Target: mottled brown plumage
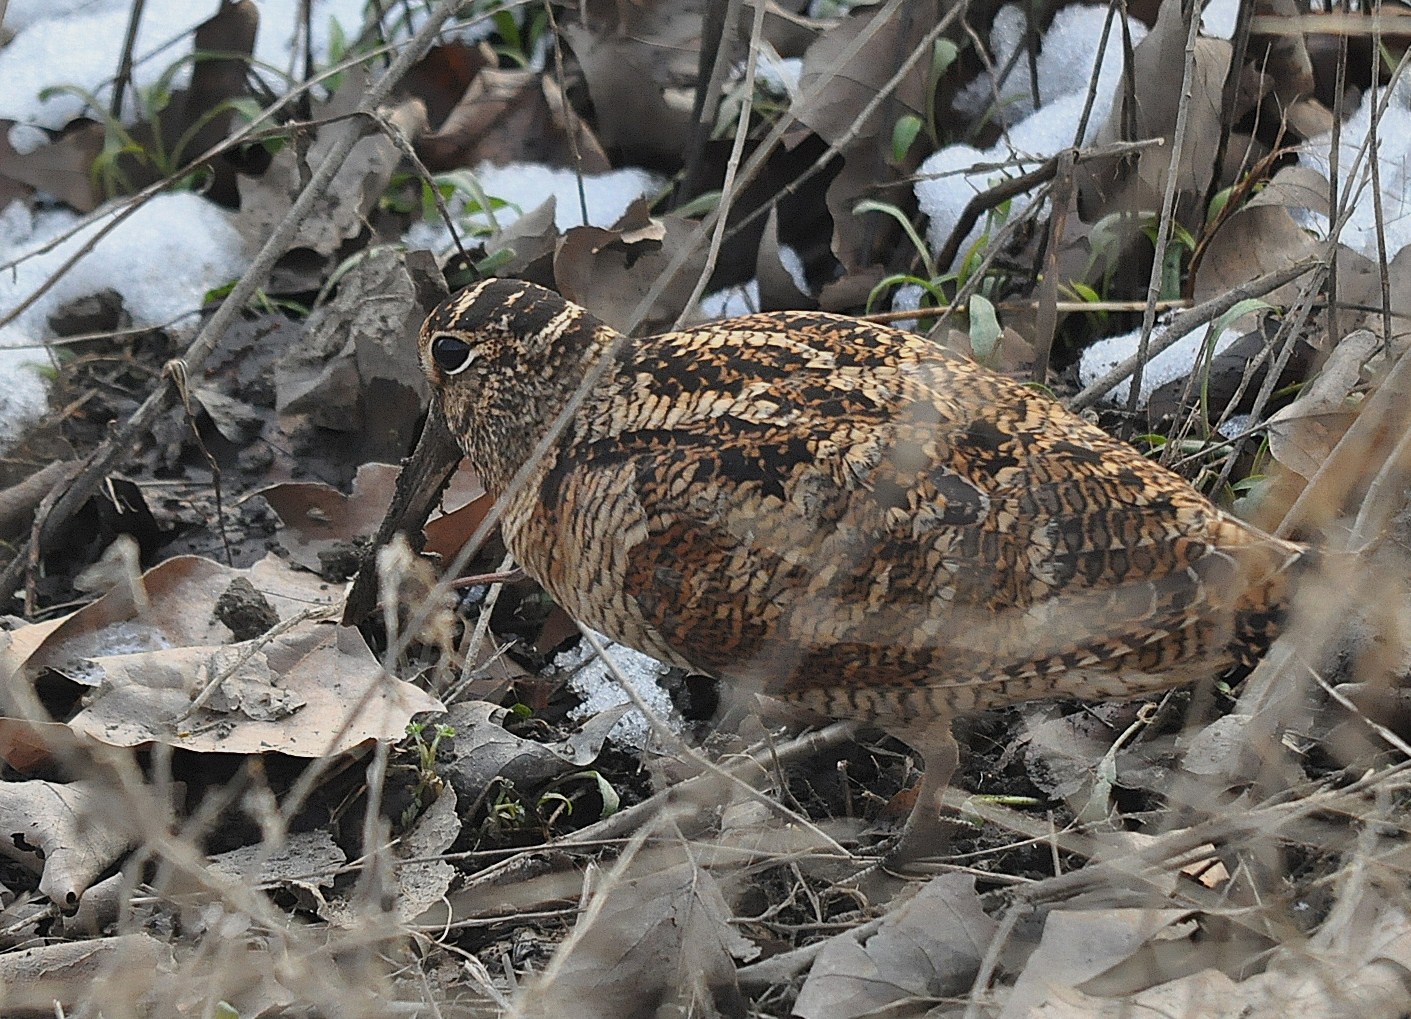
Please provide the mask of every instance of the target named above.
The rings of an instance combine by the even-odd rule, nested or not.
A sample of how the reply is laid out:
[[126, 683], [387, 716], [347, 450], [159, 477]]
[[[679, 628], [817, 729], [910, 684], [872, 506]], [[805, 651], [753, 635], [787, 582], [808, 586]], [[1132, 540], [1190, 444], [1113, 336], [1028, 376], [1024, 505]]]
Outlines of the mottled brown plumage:
[[[1177, 477], [1034, 390], [989, 372], [917, 335], [849, 318], [805, 311], [765, 313], [641, 339], [625, 339], [550, 291], [517, 281], [492, 280], [455, 295], [429, 316], [421, 337], [422, 358], [446, 422], [490, 490], [506, 497], [503, 531], [514, 558], [575, 618], [642, 652], [838, 717], [874, 721], [914, 746], [929, 762], [911, 850], [925, 850], [931, 796], [948, 781], [956, 759], [948, 722], [957, 713], [1047, 697], [1122, 698], [1169, 688], [1250, 660], [1266, 647], [1282, 609], [1289, 571], [1302, 550], [1260, 532], [1219, 509]], [[566, 424], [537, 460], [531, 453], [566, 407]]]

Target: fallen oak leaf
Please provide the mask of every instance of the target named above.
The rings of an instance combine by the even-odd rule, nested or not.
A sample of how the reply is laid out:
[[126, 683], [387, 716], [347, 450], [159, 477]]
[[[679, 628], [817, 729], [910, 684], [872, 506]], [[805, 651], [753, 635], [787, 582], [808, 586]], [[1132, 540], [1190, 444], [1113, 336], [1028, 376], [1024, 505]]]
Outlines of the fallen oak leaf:
[[0, 853], [40, 875], [39, 890], [56, 905], [65, 909], [74, 907], [91, 882], [140, 841], [140, 831], [119, 821], [118, 812], [111, 808], [113, 792], [110, 782], [81, 781], [65, 784], [35, 780], [0, 783]]
[[731, 912], [712, 874], [686, 862], [620, 881], [605, 881], [585, 908], [574, 934], [561, 945], [541, 978], [520, 997], [516, 1014], [528, 1016], [574, 1015], [586, 1019], [645, 1019], [662, 1014], [741, 1015], [746, 1012], [736, 984], [733, 957], [748, 958], [758, 950], [730, 924]]
[[318, 482], [285, 482], [256, 492], [265, 499], [281, 520], [278, 540], [294, 561], [314, 573], [322, 573], [329, 561], [329, 557], [376, 530], [391, 503], [399, 469], [387, 464], [369, 463], [357, 468], [352, 493], [346, 495], [333, 486]]
[[[922, 1015], [926, 1002], [938, 1002], [964, 993], [970, 986], [997, 926], [983, 910], [972, 875], [943, 875], [926, 884], [918, 894], [885, 918], [875, 934], [861, 942], [849, 932], [831, 937], [815, 961], [795, 1003], [793, 1014], [807, 1019], [851, 1019], [867, 1015]], [[889, 1011], [909, 1003], [916, 1005], [915, 1011]]]
[[216, 658], [214, 648], [177, 648], [91, 659], [103, 682], [89, 704], [69, 721], [70, 729], [106, 744], [127, 747], [159, 743], [196, 752], [259, 754], [273, 752], [307, 758], [341, 754], [371, 740], [398, 740], [414, 714], [442, 709], [439, 701], [427, 693], [386, 673], [355, 629], [304, 620], [267, 643], [220, 685], [236, 680], [226, 702], [235, 710], [221, 714], [208, 706], [188, 718], [193, 692], [204, 683]]

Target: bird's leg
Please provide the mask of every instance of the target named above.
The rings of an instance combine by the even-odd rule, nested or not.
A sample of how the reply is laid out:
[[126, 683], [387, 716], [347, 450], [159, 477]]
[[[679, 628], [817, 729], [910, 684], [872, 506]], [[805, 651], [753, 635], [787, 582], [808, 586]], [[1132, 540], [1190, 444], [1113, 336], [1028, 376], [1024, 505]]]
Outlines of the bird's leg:
[[906, 741], [923, 760], [924, 768], [915, 804], [902, 832], [900, 840], [886, 856], [889, 864], [905, 864], [936, 857], [945, 852], [950, 838], [949, 826], [940, 817], [941, 799], [958, 765], [959, 752], [948, 720], [942, 719], [938, 723], [923, 729], [907, 729], [896, 733], [897, 737]]

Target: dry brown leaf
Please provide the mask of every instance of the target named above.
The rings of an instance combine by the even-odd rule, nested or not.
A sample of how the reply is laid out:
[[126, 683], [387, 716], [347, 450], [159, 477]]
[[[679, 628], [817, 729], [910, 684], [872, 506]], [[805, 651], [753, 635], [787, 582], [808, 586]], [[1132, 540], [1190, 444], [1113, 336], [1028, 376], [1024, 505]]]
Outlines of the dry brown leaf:
[[584, 1019], [651, 1019], [666, 1014], [702, 1016], [745, 1014], [745, 1006], [735, 985], [733, 956], [748, 956], [754, 949], [730, 924], [730, 912], [712, 874], [687, 862], [640, 877], [604, 884], [586, 908], [573, 937], [563, 944], [543, 975], [518, 1000], [515, 1016], [554, 1019], [570, 1015]]
[[[843, 166], [827, 190], [827, 206], [833, 218], [832, 250], [848, 277], [864, 273], [887, 261], [896, 235], [896, 222], [878, 212], [855, 215], [852, 208], [863, 198], [872, 198], [915, 168], [916, 155], [902, 166], [892, 165], [892, 131], [905, 114], [926, 118], [930, 61], [924, 57], [916, 61], [892, 93], [868, 112], [880, 92], [939, 20], [941, 5], [933, 0], [908, 3], [894, 13], [884, 6], [859, 10], [816, 39], [805, 54], [800, 89], [807, 98], [795, 106], [794, 114], [826, 142], [842, 145]], [[846, 61], [846, 54], [865, 35], [866, 39]]]
[[[190, 50], [202, 57], [192, 62], [190, 87], [175, 90], [157, 115], [157, 123], [143, 122], [128, 128], [134, 147], [144, 154], [120, 152], [113, 163], [126, 186], [135, 191], [167, 175], [168, 168], [145, 154], [161, 150], [184, 164], [225, 139], [235, 114], [234, 101], [249, 95], [249, 63], [258, 24], [258, 10], [251, 0], [220, 4], [216, 14], [196, 28]], [[8, 144], [9, 122], [0, 122], [0, 175], [45, 192], [81, 212], [90, 212], [106, 199], [101, 178], [93, 169], [104, 148], [107, 131], [102, 124], [83, 120], [73, 122], [49, 144], [22, 156]], [[204, 190], [218, 201], [232, 204], [236, 194], [232, 167], [217, 160]], [[181, 151], [171, 150], [180, 141]]]
[[[191, 86], [179, 97], [184, 105], [184, 120], [179, 126], [181, 133], [192, 132], [185, 155], [191, 157], [217, 145], [227, 136], [235, 114], [235, 101], [250, 94], [250, 66], [259, 27], [259, 6], [252, 0], [235, 0], [220, 4], [213, 16], [195, 29], [192, 50], [201, 57], [193, 62]], [[233, 180], [226, 183], [233, 189]], [[217, 167], [217, 177], [223, 172]]]
[[60, 908], [72, 908], [91, 882], [140, 841], [140, 831], [121, 820], [112, 808], [113, 790], [107, 782], [82, 781], [64, 784], [36, 780], [19, 782], [0, 782], [0, 853], [41, 875], [38, 886], [41, 893]]
[[494, 131], [500, 121], [508, 119], [517, 103], [521, 104], [527, 92], [533, 87], [538, 76], [525, 69], [499, 69], [481, 64], [454, 106], [434, 130], [421, 135], [416, 141], [416, 151], [431, 172], [438, 173], [464, 167], [473, 167], [486, 157], [481, 153], [484, 136]]
[[[116, 155], [115, 164], [124, 186], [134, 191], [159, 181], [169, 173], [169, 166], [147, 154], [159, 151], [184, 164], [225, 139], [236, 116], [236, 103], [251, 96], [251, 60], [259, 24], [259, 11], [253, 0], [219, 4], [215, 14], [196, 28], [191, 44], [191, 81], [189, 87], [175, 91], [153, 120], [145, 120], [129, 129], [135, 151], [123, 151]], [[237, 171], [233, 161], [219, 158], [208, 165], [212, 175], [202, 180], [202, 190], [217, 203], [234, 205], [238, 197]], [[252, 243], [253, 252], [262, 237]]]
[[[646, 200], [637, 199], [613, 228], [575, 227], [565, 232], [554, 255], [554, 275], [559, 290], [565, 298], [583, 306], [611, 327], [625, 331], [633, 328], [635, 311], [675, 253], [690, 242], [697, 224], [672, 214], [658, 218], [651, 217]], [[693, 252], [640, 324], [641, 330], [654, 331], [668, 328], [684, 305], [705, 262], [706, 253], [704, 249]]]
[[20, 773], [29, 774], [51, 763], [53, 758], [78, 750], [82, 744], [65, 724], [56, 722], [35, 722], [0, 716], [0, 759]]
[[1305, 386], [1297, 399], [1273, 415], [1268, 424], [1269, 451], [1280, 464], [1304, 478], [1312, 478], [1326, 461], [1329, 454], [1356, 416], [1356, 407], [1350, 398], [1363, 387], [1365, 367], [1381, 345], [1378, 337], [1369, 330], [1357, 330], [1345, 336], [1332, 351], [1318, 374]]
[[[855, 12], [818, 37], [806, 52], [799, 90], [815, 94], [795, 111], [799, 119], [831, 144], [843, 141], [856, 131], [858, 137], [889, 139], [897, 118], [904, 113], [926, 115], [925, 86], [929, 69], [925, 60], [918, 61], [919, 74], [905, 78], [891, 99], [869, 114], [867, 108], [940, 17], [936, 4], [909, 4], [886, 21], [878, 24], [876, 16], [887, 13], [884, 7]], [[864, 36], [868, 37], [844, 64], [843, 57]], [[890, 144], [882, 145], [884, 152], [890, 152]]]
[[311, 315], [302, 340], [277, 363], [275, 376], [277, 408], [280, 414], [309, 414], [318, 426], [356, 434], [364, 458], [395, 462], [409, 451], [417, 424], [426, 407], [429, 392], [413, 340], [427, 311], [446, 296], [444, 279], [429, 252], [405, 252], [385, 247], [373, 249], [341, 278], [337, 297]]
[[[23, 624], [8, 632], [0, 631], [0, 690], [7, 688], [30, 659], [54, 633], [77, 613], [35, 623]], [[11, 710], [12, 705], [7, 702], [6, 711]]]
[[550, 195], [543, 203], [521, 216], [508, 227], [492, 235], [484, 241], [483, 249], [506, 260], [496, 269], [500, 275], [522, 279], [548, 287], [554, 285], [553, 258], [561, 236], [556, 226], [556, 196]]
[[1037, 1015], [1046, 1002], [1060, 1001], [1078, 993], [1075, 988], [1133, 958], [1154, 938], [1167, 937], [1192, 915], [1189, 909], [1111, 909], [1080, 911], [1056, 910], [1048, 914], [1040, 943], [1028, 959], [1000, 1014], [1001, 1019], [1015, 1019]]
[[525, 162], [574, 167], [584, 174], [598, 174], [612, 169], [609, 159], [587, 123], [575, 114], [565, 118], [562, 94], [550, 75], [526, 69], [500, 69], [489, 67], [481, 69], [442, 125], [418, 140], [417, 149], [432, 172], [477, 166], [487, 161], [501, 166]]
[[20, 154], [10, 146], [8, 136], [15, 121], [0, 121], [0, 175], [46, 193], [79, 212], [91, 212], [106, 198], [91, 172], [94, 161], [103, 150], [106, 133], [103, 125], [88, 120], [70, 124], [58, 138], [30, 153]]
[[[305, 621], [272, 639], [221, 647], [186, 647], [88, 659], [101, 684], [86, 707], [68, 722], [73, 731], [114, 746], [139, 746], [156, 742], [196, 752], [251, 754], [274, 752], [305, 758], [339, 755], [369, 741], [399, 739], [414, 714], [441, 709], [440, 703], [429, 694], [386, 673], [355, 629]], [[220, 675], [222, 696], [187, 718], [192, 698]], [[238, 651], [244, 660], [237, 666], [232, 654]]]
[[30, 713], [25, 710], [15, 692], [14, 685], [21, 682], [20, 672], [32, 656], [69, 617], [59, 617], [39, 623], [24, 625], [11, 632], [0, 632], [0, 720], [0, 759], [22, 772], [27, 773], [47, 762], [55, 751], [72, 743], [72, 733], [60, 723], [30, 722], [22, 719]]
[[119, 586], [86, 607], [59, 620], [22, 627], [11, 633], [4, 664], [11, 683], [21, 675], [31, 681], [45, 668], [69, 673], [81, 683], [84, 669], [72, 667], [82, 658], [124, 650], [139, 651], [198, 645], [218, 645], [229, 641], [230, 630], [213, 617], [217, 600], [235, 578], [244, 577], [267, 598], [283, 620], [316, 606], [333, 606], [341, 596], [341, 591], [270, 556], [247, 570], [236, 570], [198, 556], [178, 556], [167, 560], [142, 575], [142, 586], [149, 606], [141, 613], [128, 586]]
[[582, 633], [577, 622], [556, 604], [550, 611], [540, 631], [531, 646], [536, 654], [545, 655], [549, 654], [570, 638]]
[[424, 528], [426, 539], [425, 552], [440, 555], [447, 563], [457, 554], [477, 529], [493, 504], [480, 480], [467, 461], [462, 460], [442, 492], [439, 505], [432, 513]]
[[[0, 640], [0, 680], [12, 691], [10, 716], [0, 728], [0, 743], [13, 765], [34, 768], [75, 734], [123, 746], [155, 741], [197, 750], [255, 753], [275, 749], [298, 757], [338, 752], [368, 739], [399, 738], [410, 715], [437, 707], [435, 699], [384, 674], [362, 641], [350, 632], [306, 621], [267, 645], [258, 639], [230, 646], [231, 630], [216, 617], [216, 605], [235, 580], [244, 579], [279, 620], [287, 621], [314, 608], [335, 606], [343, 591], [270, 556], [249, 570], [234, 570], [198, 557], [175, 557], [144, 575], [139, 586], [146, 606], [139, 607], [132, 585], [122, 585], [70, 617], [17, 629]], [[62, 727], [21, 720], [30, 713], [28, 686], [43, 679], [51, 709], [76, 702], [85, 688], [97, 688], [88, 706]], [[184, 718], [192, 699], [210, 679], [231, 672], [202, 713]], [[371, 695], [356, 723], [333, 739], [367, 692]]]
[[[1296, 166], [1282, 168], [1271, 181], [1222, 224], [1207, 246], [1192, 283], [1194, 299], [1200, 303], [1270, 272], [1274, 272], [1317, 253], [1321, 245], [1295, 221], [1290, 209], [1309, 209], [1326, 213], [1328, 190], [1326, 181], [1314, 170]], [[1298, 293], [1302, 281], [1296, 281], [1266, 295], [1264, 299], [1275, 305], [1290, 305]]]
[[[1407, 978], [1411, 970], [1411, 922], [1401, 905], [1386, 902], [1372, 884], [1349, 883], [1344, 887], [1372, 889], [1353, 908], [1338, 908], [1328, 922], [1308, 940], [1294, 938], [1270, 950], [1267, 942], [1246, 936], [1233, 942], [1217, 935], [1178, 946], [1188, 951], [1167, 980], [1162, 980], [1161, 960], [1133, 957], [1134, 972], [1126, 990], [1105, 981], [1083, 983], [1081, 978], [1058, 981], [1046, 997], [1016, 1002], [1015, 997], [1000, 1015], [1066, 1019], [1127, 1019], [1133, 1015], [1198, 1016], [1208, 1019], [1283, 1019], [1290, 1016], [1335, 1019], [1397, 1019], [1405, 1014]], [[1067, 957], [1083, 956], [1082, 931], [1075, 929]], [[1233, 977], [1256, 969], [1259, 962], [1268, 959], [1268, 969], [1240, 980]], [[1131, 929], [1140, 929], [1141, 920], [1132, 918]], [[1081, 960], [1079, 973], [1091, 968]], [[1156, 918], [1173, 910], [1147, 914]]]
[[1025, 712], [1024, 767], [1030, 781], [1050, 798], [1066, 800], [1074, 813], [1086, 817], [1097, 811], [1100, 818], [1110, 811], [1111, 786], [1119, 780], [1115, 760], [1110, 774], [1099, 767], [1112, 751], [1114, 741], [1131, 725], [1137, 706], [1129, 704], [1099, 705], [1093, 712], [1081, 712], [1047, 718], [1053, 711], [1051, 707], [1036, 706]]
[[946, 347], [982, 364], [994, 371], [1006, 374], [1024, 373], [1033, 363], [1036, 355], [1033, 344], [1018, 331], [1006, 325], [990, 350], [982, 355], [975, 350], [969, 334], [959, 329], [946, 329], [944, 336], [932, 336]]
[[1188, 864], [1180, 868], [1181, 873], [1210, 889], [1215, 889], [1229, 881], [1230, 875], [1224, 864], [1217, 856], [1217, 849], [1212, 843], [1197, 847], [1197, 851], [1208, 851], [1211, 855], [1205, 859]]
[[421, 100], [427, 108], [429, 125], [442, 125], [482, 68], [496, 64], [496, 56], [489, 46], [475, 45], [459, 41], [449, 41], [434, 46], [408, 72], [401, 84], [404, 92]]
[[801, 58], [820, 33], [833, 26], [835, 20], [810, 18], [802, 14], [797, 14], [776, 3], [769, 3], [766, 9], [762, 36], [782, 58]]
[[346, 556], [351, 543], [377, 530], [393, 498], [399, 468], [388, 464], [367, 463], [357, 469], [351, 494], [345, 495], [332, 486], [317, 482], [289, 482], [275, 485], [255, 493], [265, 499], [282, 521], [277, 539], [293, 561], [314, 573], [322, 573], [328, 565], [328, 556]]
[[1347, 312], [1339, 320], [1339, 327], [1345, 329], [1360, 328], [1369, 329], [1382, 337], [1386, 331], [1382, 308], [1386, 302], [1391, 318], [1391, 340], [1393, 350], [1403, 350], [1407, 341], [1404, 324], [1411, 316], [1411, 245], [1398, 250], [1385, 267], [1386, 298], [1383, 294], [1383, 273], [1377, 263], [1344, 249], [1339, 255], [1338, 296], [1340, 302], [1346, 302]]
[[862, 942], [848, 932], [831, 937], [814, 963], [794, 1005], [794, 1014], [805, 1019], [846, 1019], [874, 1015], [901, 1016], [924, 1016], [929, 1008], [968, 991], [995, 931], [995, 922], [985, 914], [971, 876], [954, 874], [931, 879], [914, 897], [885, 918], [879, 930]]
[[[416, 820], [413, 826], [398, 838], [395, 851], [395, 865], [391, 870], [391, 877], [395, 884], [395, 912], [399, 920], [410, 920], [422, 914], [427, 908], [443, 901], [457, 872], [448, 862], [437, 858], [448, 851], [460, 833], [462, 824], [456, 810], [457, 798], [452, 788], [443, 787], [440, 794]], [[331, 877], [328, 883], [315, 890], [316, 898], [311, 907], [321, 918], [344, 930], [366, 930], [370, 903], [363, 887], [354, 886], [347, 895], [325, 899], [321, 889], [332, 883]]]
[[208, 417], [222, 437], [233, 443], [246, 444], [259, 435], [268, 415], [267, 411], [228, 395], [214, 385], [197, 385], [190, 388], [190, 394]]
[[[1250, 714], [1233, 713], [1216, 719], [1189, 736], [1182, 760], [1182, 769], [1198, 777], [1212, 793], [1231, 786], [1244, 787], [1250, 782], [1249, 776], [1260, 775], [1260, 758], [1266, 754], [1258, 744], [1259, 725]], [[1219, 780], [1224, 780], [1225, 787], [1215, 785]]]
[[[288, 215], [307, 178], [308, 167], [317, 166], [337, 138], [346, 131], [365, 135], [353, 147], [333, 180], [320, 194], [314, 209], [304, 218], [290, 244], [290, 249], [306, 248], [324, 257], [334, 256], [346, 241], [353, 239], [365, 229], [365, 220], [385, 191], [402, 157], [397, 147], [385, 134], [370, 129], [365, 119], [351, 116], [367, 89], [367, 76], [357, 68], [349, 69], [345, 81], [327, 103], [315, 108], [313, 122], [322, 124], [311, 146], [287, 145], [276, 154], [263, 176], [239, 178], [240, 211], [234, 223], [251, 246], [261, 244]], [[414, 99], [386, 113], [387, 119], [407, 137], [415, 137], [425, 130], [425, 108]]]
[[702, 26], [702, 0], [688, 0], [621, 3], [616, 0], [589, 0], [581, 5], [581, 21], [564, 23], [563, 31], [583, 71], [594, 108], [598, 133], [603, 145], [622, 153], [629, 162], [679, 160], [690, 135]]

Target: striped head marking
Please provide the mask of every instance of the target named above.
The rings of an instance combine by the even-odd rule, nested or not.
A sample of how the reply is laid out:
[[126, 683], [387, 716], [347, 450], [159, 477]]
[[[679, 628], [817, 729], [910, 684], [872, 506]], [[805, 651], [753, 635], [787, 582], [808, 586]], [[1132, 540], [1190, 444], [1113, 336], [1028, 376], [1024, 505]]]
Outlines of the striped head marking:
[[491, 279], [476, 284], [450, 297], [430, 313], [422, 326], [419, 345], [420, 360], [447, 425], [487, 484], [513, 475], [524, 438], [539, 436], [582, 379], [584, 360], [614, 334], [585, 311], [548, 289], [514, 279]]
[[496, 362], [506, 366], [530, 350], [552, 320], [572, 307], [558, 295], [522, 281], [492, 278], [469, 287], [446, 300], [428, 316], [421, 330], [420, 352], [422, 365], [433, 387], [441, 388], [479, 363], [476, 373], [488, 372]]

